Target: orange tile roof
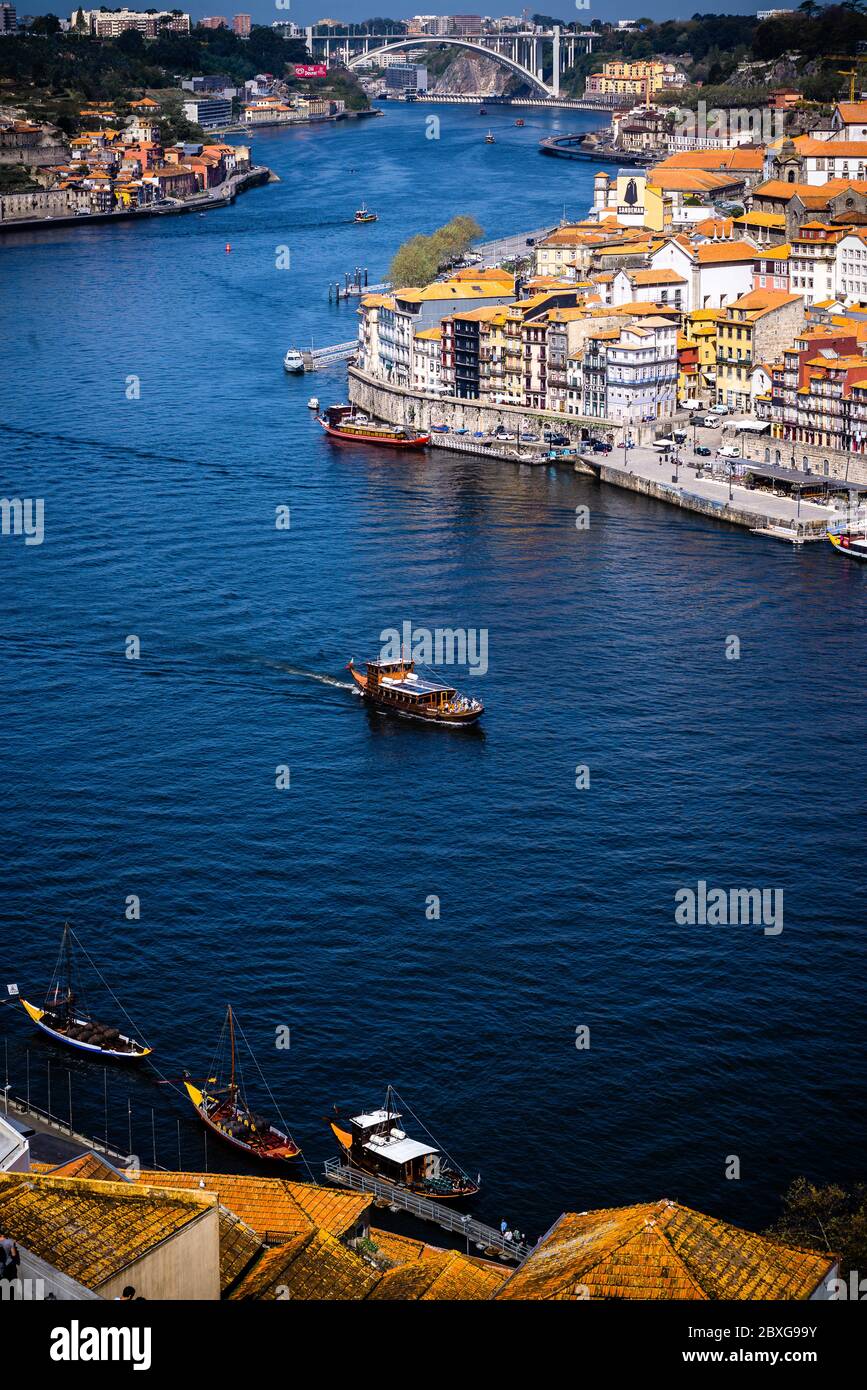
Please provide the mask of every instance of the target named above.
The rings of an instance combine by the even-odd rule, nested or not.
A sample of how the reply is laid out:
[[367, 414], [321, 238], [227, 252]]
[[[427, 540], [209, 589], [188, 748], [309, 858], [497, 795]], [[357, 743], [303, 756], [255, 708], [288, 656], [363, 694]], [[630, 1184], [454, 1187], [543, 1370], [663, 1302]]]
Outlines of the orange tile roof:
[[0, 1173], [0, 1225], [6, 1233], [39, 1257], [95, 1291], [150, 1250], [192, 1222], [217, 1203], [208, 1192], [166, 1192], [150, 1185], [65, 1178], [31, 1173]]
[[337, 1301], [363, 1299], [371, 1292], [381, 1276], [336, 1237], [322, 1229], [298, 1235], [293, 1241], [267, 1251], [230, 1295], [233, 1300], [263, 1299], [322, 1300]]
[[457, 1252], [439, 1250], [433, 1252], [424, 1260], [406, 1263], [384, 1273], [368, 1295], [371, 1300], [466, 1301], [490, 1300], [502, 1287], [509, 1271], [490, 1265], [484, 1266]]
[[284, 1179], [213, 1173], [142, 1171], [140, 1180], [155, 1187], [196, 1190], [215, 1193], [219, 1201], [261, 1236], [276, 1239], [287, 1240], [320, 1226], [336, 1236], [342, 1236], [355, 1226], [371, 1205], [373, 1199], [363, 1194]]
[[87, 1152], [58, 1166], [45, 1166], [44, 1171], [49, 1172], [55, 1177], [81, 1178], [97, 1181], [119, 1181], [128, 1182], [132, 1179], [126, 1174], [95, 1153]]
[[685, 278], [672, 269], [637, 269], [624, 272], [632, 283], [638, 285], [673, 284], [677, 283], [681, 284], [686, 283]]
[[749, 172], [759, 172], [763, 166], [763, 150], [757, 149], [735, 148], [719, 150], [701, 150], [678, 152], [668, 157], [655, 166], [655, 169], [697, 169], [711, 171], [731, 170]]
[[733, 219], [710, 217], [696, 224], [695, 231], [703, 235], [727, 238], [732, 237], [733, 227]]
[[836, 104], [836, 109], [844, 123], [849, 124], [863, 123], [867, 124], [867, 102], [840, 102]]
[[664, 191], [681, 192], [714, 192], [731, 186], [734, 181], [732, 175], [696, 169], [665, 168], [658, 166], [649, 171], [648, 183]]
[[572, 1299], [586, 1290], [590, 1298], [736, 1300], [807, 1299], [827, 1275], [834, 1262], [833, 1255], [783, 1245], [665, 1199], [657, 1202], [562, 1216], [518, 1270], [507, 1281], [496, 1298], [555, 1300]]
[[855, 160], [867, 158], [867, 142], [861, 142], [840, 140], [834, 141], [826, 141], [803, 135], [795, 138], [793, 142], [799, 154], [803, 155], [818, 156], [824, 155], [833, 158], [847, 158]]
[[752, 244], [741, 241], [733, 242], [712, 242], [699, 244], [696, 248], [696, 255], [699, 265], [730, 263], [752, 261], [757, 256], [757, 250]]

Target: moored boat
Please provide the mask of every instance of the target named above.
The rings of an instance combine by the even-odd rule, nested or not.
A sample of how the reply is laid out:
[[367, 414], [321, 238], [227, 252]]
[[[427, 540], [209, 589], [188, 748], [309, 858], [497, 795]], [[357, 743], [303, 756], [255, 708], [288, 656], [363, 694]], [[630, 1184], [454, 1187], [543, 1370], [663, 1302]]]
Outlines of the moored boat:
[[[198, 1085], [186, 1074], [183, 1079], [188, 1096], [204, 1124], [227, 1143], [255, 1157], [270, 1161], [289, 1161], [300, 1156], [301, 1150], [290, 1135], [251, 1109], [236, 1078], [236, 1020], [229, 1004], [211, 1072], [216, 1072]], [[228, 1036], [230, 1065], [228, 1078], [223, 1083], [220, 1059], [227, 1032]]]
[[481, 701], [459, 693], [456, 688], [433, 677], [417, 675], [414, 660], [402, 658], [398, 660], [373, 659], [366, 662], [364, 672], [357, 670], [351, 658], [347, 668], [364, 698], [381, 711], [433, 723], [467, 727], [476, 722], [485, 711]]
[[64, 927], [59, 957], [43, 1007], [38, 1007], [22, 997], [21, 1002], [28, 1015], [40, 1030], [55, 1041], [87, 1053], [117, 1060], [139, 1060], [150, 1055], [152, 1049], [114, 1028], [94, 1019], [87, 1005], [79, 979], [73, 951], [73, 931], [67, 922]]
[[319, 409], [319, 398], [313, 395], [307, 402], [308, 409], [316, 411]]
[[867, 560], [867, 527], [859, 530], [828, 530], [827, 538], [835, 549], [840, 553], [862, 561]]
[[519, 117], [515, 121], [515, 127], [524, 127], [525, 123], [524, 119]]
[[430, 443], [430, 433], [421, 433], [399, 426], [373, 420], [361, 412], [356, 412], [350, 405], [336, 405], [328, 408], [323, 415], [317, 417], [319, 423], [329, 437], [353, 442], [407, 448], [423, 448]]
[[288, 373], [295, 374], [304, 372], [304, 359], [302, 354], [299, 350], [290, 348], [286, 353], [283, 360], [284, 370]]
[[443, 1151], [437, 1148], [428, 1134], [425, 1141], [411, 1138], [401, 1125], [404, 1110], [413, 1114], [390, 1085], [382, 1107], [345, 1118], [337, 1111], [326, 1119], [347, 1163], [385, 1182], [433, 1200], [454, 1200], [471, 1197], [479, 1191], [480, 1179], [473, 1180]]

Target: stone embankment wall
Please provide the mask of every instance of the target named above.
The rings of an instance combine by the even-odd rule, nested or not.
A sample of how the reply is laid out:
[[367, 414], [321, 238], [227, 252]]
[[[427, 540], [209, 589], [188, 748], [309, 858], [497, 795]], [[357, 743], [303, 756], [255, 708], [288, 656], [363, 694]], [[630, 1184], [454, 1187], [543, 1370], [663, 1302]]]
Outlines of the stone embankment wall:
[[528, 430], [541, 435], [543, 429], [554, 429], [567, 436], [576, 444], [581, 442], [581, 428], [600, 432], [617, 428], [614, 421], [592, 420], [556, 412], [541, 411], [512, 405], [494, 405], [476, 400], [422, 395], [408, 389], [381, 382], [354, 367], [349, 367], [349, 400], [372, 416], [389, 422], [428, 430], [434, 425], [445, 424], [451, 427], [490, 433], [500, 425], [511, 431]]
[[[820, 477], [840, 478], [853, 483], [867, 483], [867, 455], [830, 450], [797, 442], [793, 446], [792, 442], [762, 435], [743, 442], [742, 436], [738, 436], [745, 459], [763, 463], [778, 463], [785, 468], [791, 468], [793, 448], [796, 468], [802, 471], [805, 459], [809, 460], [809, 469]], [[766, 450], [771, 452], [766, 458]], [[777, 461], [777, 450], [780, 456]]]

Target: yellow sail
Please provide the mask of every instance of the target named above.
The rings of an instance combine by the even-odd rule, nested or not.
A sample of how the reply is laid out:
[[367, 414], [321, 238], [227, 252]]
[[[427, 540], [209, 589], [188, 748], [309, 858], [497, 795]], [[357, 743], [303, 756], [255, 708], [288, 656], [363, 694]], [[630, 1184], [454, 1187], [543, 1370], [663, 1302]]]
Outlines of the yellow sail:
[[352, 1135], [348, 1132], [339, 1128], [334, 1122], [330, 1122], [330, 1126], [335, 1136], [343, 1147], [348, 1150], [352, 1147]]
[[203, 1101], [203, 1096], [202, 1092], [188, 1081], [185, 1081], [184, 1084], [191, 1100], [196, 1107], [201, 1108]]

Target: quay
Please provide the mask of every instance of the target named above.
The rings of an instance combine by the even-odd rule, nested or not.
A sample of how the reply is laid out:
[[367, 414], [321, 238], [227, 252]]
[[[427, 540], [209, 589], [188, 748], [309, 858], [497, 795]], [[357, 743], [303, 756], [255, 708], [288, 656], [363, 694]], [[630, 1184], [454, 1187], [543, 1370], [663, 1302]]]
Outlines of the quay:
[[446, 1203], [429, 1200], [342, 1163], [339, 1159], [327, 1159], [324, 1165], [324, 1176], [327, 1181], [357, 1191], [371, 1194], [378, 1205], [386, 1206], [393, 1211], [402, 1211], [421, 1220], [432, 1222], [448, 1232], [466, 1239], [468, 1251], [470, 1242], [487, 1255], [494, 1255], [503, 1260], [521, 1264], [534, 1249], [529, 1244], [507, 1240], [501, 1231], [486, 1225], [465, 1214], [457, 1212]]
[[334, 365], [350, 359], [358, 349], [358, 340], [354, 339], [349, 341], [317, 349], [303, 350], [301, 354], [304, 361], [304, 372], [313, 371]]
[[102, 1153], [118, 1168], [128, 1168], [132, 1162], [131, 1156], [122, 1153], [104, 1142], [77, 1132], [70, 1122], [65, 1121], [29, 1100], [12, 1094], [8, 1085], [4, 1087], [3, 1116], [27, 1137], [32, 1158], [36, 1161], [58, 1165], [78, 1156], [83, 1152]]
[[279, 180], [277, 175], [266, 166], [256, 166], [240, 174], [231, 176], [211, 191], [197, 194], [190, 198], [171, 200], [168, 204], [116, 211], [64, 216], [5, 220], [0, 222], [0, 234], [74, 227], [78, 229], [99, 225], [103, 226], [120, 222], [135, 222], [152, 218], [208, 211], [233, 204], [237, 195], [250, 188]]
[[[867, 493], [867, 483], [850, 485], [837, 478], [803, 475], [795, 497], [747, 486], [733, 475], [714, 476], [711, 463], [675, 462], [652, 447], [659, 421], [631, 429], [637, 440], [630, 450], [616, 444], [609, 453], [591, 453], [585, 436], [616, 438], [617, 422], [514, 406], [490, 405], [477, 400], [418, 395], [406, 388], [386, 384], [349, 365], [349, 401], [374, 418], [427, 430], [438, 424], [469, 431], [464, 435], [432, 433], [431, 446], [517, 463], [566, 467], [594, 475], [602, 483], [618, 486], [697, 513], [779, 539], [782, 534], [794, 542], [823, 539], [828, 527], [841, 517], [841, 507], [802, 500], [800, 493], [805, 486], [825, 486], [829, 492]], [[541, 441], [537, 457], [509, 457], [493, 434], [499, 426], [513, 433], [557, 431], [568, 437], [572, 452], [550, 457]], [[761, 463], [746, 456], [731, 461], [749, 473], [752, 462], [757, 477], [764, 472]], [[665, 420], [666, 428], [678, 429], [678, 420]]]
[[539, 141], [539, 152], [544, 155], [566, 159], [592, 161], [596, 163], [612, 163], [625, 167], [645, 167], [665, 157], [664, 153], [650, 155], [638, 152], [617, 149], [612, 146], [585, 144], [585, 137], [590, 134], [598, 134], [598, 131], [569, 134], [548, 136]]

